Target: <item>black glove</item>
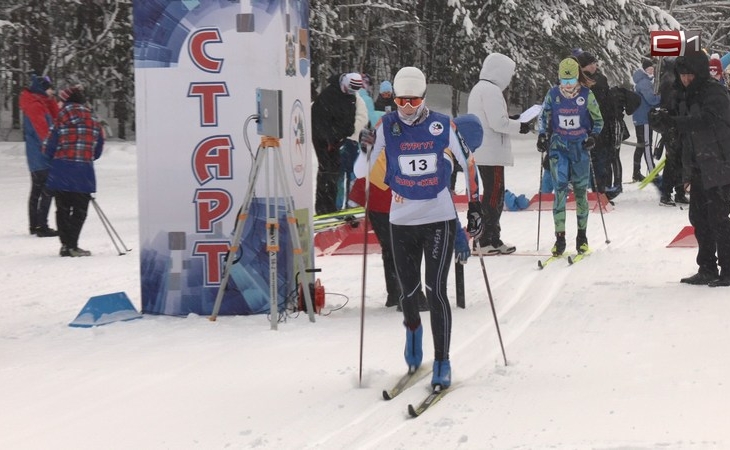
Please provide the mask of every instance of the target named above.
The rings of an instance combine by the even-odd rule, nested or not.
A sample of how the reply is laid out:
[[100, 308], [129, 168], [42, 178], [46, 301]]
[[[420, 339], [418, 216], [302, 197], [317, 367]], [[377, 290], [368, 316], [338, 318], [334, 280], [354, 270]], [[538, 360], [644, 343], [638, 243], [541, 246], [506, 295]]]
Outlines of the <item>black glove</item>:
[[361, 148], [363, 152], [367, 152], [367, 147], [373, 145], [375, 141], [375, 130], [366, 128], [362, 129], [359, 135], [359, 141]]
[[653, 151], [653, 155], [654, 159], [659, 160], [660, 160], [663, 154], [664, 147], [664, 143], [659, 144], [661, 145], [656, 145]]
[[668, 132], [675, 124], [675, 120], [669, 113], [666, 109], [658, 108], [650, 111], [648, 117], [650, 126], [659, 133], [664, 134]]
[[473, 238], [478, 238], [482, 234], [483, 230], [483, 214], [480, 202], [469, 202], [468, 206], [467, 219], [467, 233]]
[[544, 152], [548, 151], [549, 147], [549, 139], [547, 135], [548, 134], [542, 133], [538, 136], [537, 144], [536, 145], [539, 152]]
[[509, 119], [515, 120], [519, 120], [520, 116], [519, 114], [515, 115], [511, 115], [510, 114]]
[[528, 123], [525, 122], [520, 124], [520, 128], [519, 133], [521, 134], [525, 134], [529, 133], [531, 128], [529, 123]]
[[597, 136], [594, 134], [589, 134], [587, 138], [583, 141], [583, 146], [585, 150], [590, 152], [591, 151], [596, 147], [597, 140]]

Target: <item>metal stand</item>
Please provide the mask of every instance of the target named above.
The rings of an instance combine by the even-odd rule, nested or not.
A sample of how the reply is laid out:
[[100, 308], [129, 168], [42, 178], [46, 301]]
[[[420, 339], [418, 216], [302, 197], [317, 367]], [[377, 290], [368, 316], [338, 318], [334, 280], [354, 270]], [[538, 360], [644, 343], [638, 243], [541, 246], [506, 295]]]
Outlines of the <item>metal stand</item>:
[[[216, 321], [229, 277], [232, 264], [240, 243], [245, 221], [248, 215], [254, 195], [256, 183], [262, 169], [266, 173], [267, 247], [269, 255], [270, 315], [271, 329], [276, 331], [278, 322], [277, 254], [279, 250], [278, 200], [283, 199], [286, 204], [286, 215], [290, 233], [294, 260], [294, 271], [302, 275], [303, 292], [310, 321], [315, 323], [313, 304], [308, 283], [304, 276], [305, 270], [304, 257], [300, 243], [293, 203], [283, 167], [283, 162], [280, 151], [279, 139], [271, 136], [263, 136], [255, 158], [252, 173], [244, 202], [240, 210], [231, 245], [228, 252], [222, 280], [218, 290], [213, 310], [209, 320]], [[268, 175], [273, 173], [273, 184]], [[279, 188], [283, 193], [283, 197], [279, 195]], [[273, 196], [269, 195], [273, 186]]]

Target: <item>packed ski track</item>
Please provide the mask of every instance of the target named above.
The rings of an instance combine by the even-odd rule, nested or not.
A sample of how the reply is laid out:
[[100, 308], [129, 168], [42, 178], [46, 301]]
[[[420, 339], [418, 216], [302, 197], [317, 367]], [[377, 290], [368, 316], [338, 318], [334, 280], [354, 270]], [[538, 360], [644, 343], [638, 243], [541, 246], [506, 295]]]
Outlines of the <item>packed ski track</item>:
[[[405, 372], [403, 315], [385, 305], [381, 255], [368, 254], [361, 384], [359, 359], [362, 256], [328, 256], [315, 259], [327, 296], [323, 313], [313, 325], [304, 314], [290, 316], [271, 332], [267, 316], [219, 317], [215, 323], [202, 316], [173, 317], [144, 315], [143, 319], [88, 329], [67, 327], [90, 296], [125, 290], [137, 308], [140, 304], [135, 144], [112, 141], [97, 164], [98, 202], [133, 251], [119, 257], [96, 216], [91, 212], [80, 241], [93, 252], [92, 258], [59, 258], [57, 240], [27, 236], [26, 205], [29, 180], [21, 143], [0, 143], [0, 182], [8, 195], [3, 201], [6, 217], [0, 224], [0, 259], [4, 272], [0, 290], [0, 392], [5, 408], [0, 409], [0, 448], [121, 449], [273, 448], [278, 449], [405, 449], [418, 448], [491, 449], [722, 449], [730, 447], [729, 361], [725, 347], [730, 338], [730, 290], [680, 285], [678, 279], [695, 272], [695, 249], [669, 249], [665, 247], [688, 222], [686, 209], [659, 207], [657, 189], [628, 184], [604, 219], [611, 244], [607, 244], [599, 213], [590, 213], [588, 231], [592, 255], [572, 267], [563, 259], [539, 271], [537, 263], [554, 243], [551, 211], [541, 212], [540, 247], [536, 249], [537, 211], [506, 212], [502, 216], [502, 239], [517, 246], [516, 255], [483, 257], [509, 365], [504, 364], [480, 260], [472, 256], [465, 267], [466, 309], [456, 308], [454, 285], [450, 286], [454, 320], [451, 351], [454, 385], [444, 398], [418, 418], [409, 417], [407, 408], [429, 393], [430, 374], [392, 400], [384, 401], [381, 394]], [[528, 136], [515, 139], [515, 166], [506, 169], [507, 189], [530, 198], [536, 191], [540, 157]], [[424, 313], [424, 367], [429, 370], [433, 358], [428, 313]], [[574, 251], [575, 214], [568, 210], [567, 250]], [[632, 154], [624, 149], [626, 167]]]

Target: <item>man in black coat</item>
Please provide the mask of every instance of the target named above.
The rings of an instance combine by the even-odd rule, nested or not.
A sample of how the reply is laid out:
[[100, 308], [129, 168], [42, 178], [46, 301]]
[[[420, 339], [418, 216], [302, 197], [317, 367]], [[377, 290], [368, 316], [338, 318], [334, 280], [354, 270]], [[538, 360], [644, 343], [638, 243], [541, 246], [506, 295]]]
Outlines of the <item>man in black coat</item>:
[[[683, 180], [687, 190], [691, 185], [689, 215], [690, 223], [694, 226], [699, 248], [696, 260], [699, 267], [698, 273], [680, 281], [687, 284], [718, 286], [730, 286], [730, 98], [726, 89], [709, 75], [709, 60], [703, 52], [677, 58], [675, 66], [677, 101], [677, 115], [673, 116], [666, 110], [658, 110], [650, 113], [651, 121], [664, 130], [675, 126], [682, 143]], [[718, 265], [722, 270], [718, 275]]]
[[[660, 143], [655, 150], [654, 159], [661, 159], [661, 152], [665, 152], [665, 166], [662, 174], [660, 206], [674, 206], [678, 203], [685, 204], [689, 203], [685, 194], [682, 179], [682, 155], [681, 143], [676, 128], [672, 127], [661, 135]], [[670, 115], [678, 115], [677, 93], [675, 84], [676, 76], [674, 71], [676, 58], [672, 57], [664, 57], [661, 66], [661, 75], [659, 87], [659, 93], [661, 97], [660, 108], [667, 109]], [[672, 193], [674, 189], [674, 200], [672, 200]]]
[[604, 122], [604, 126], [596, 143], [596, 147], [590, 152], [593, 165], [595, 178], [593, 186], [594, 191], [605, 193], [609, 199], [615, 198], [622, 190], [622, 171], [619, 154], [620, 144], [625, 139], [624, 134], [626, 127], [623, 123], [624, 117], [624, 108], [631, 115], [637, 106], [630, 108], [625, 104], [631, 99], [627, 99], [628, 92], [625, 88], [615, 87], [609, 88], [608, 79], [598, 68], [598, 64], [594, 55], [588, 52], [582, 52], [577, 57], [583, 74], [593, 83], [590, 87], [598, 103]]
[[613, 145], [615, 130], [615, 109], [613, 101], [610, 97], [608, 80], [598, 69], [597, 61], [594, 55], [586, 51], [579, 54], [577, 58], [583, 73], [593, 84], [589, 86], [595, 97], [600, 109], [604, 122], [604, 126], [600, 134], [595, 147], [591, 152], [591, 157], [595, 179], [593, 181], [593, 191], [605, 193], [607, 185], [611, 185], [608, 179], [609, 156]]
[[338, 210], [336, 203], [338, 178], [340, 173], [340, 148], [346, 138], [354, 134], [355, 128], [356, 99], [354, 94], [344, 90], [341, 86], [341, 79], [343, 75], [334, 75], [328, 79], [329, 84], [317, 97], [312, 106], [312, 140], [318, 160], [318, 167], [315, 200], [315, 215], [334, 212]]

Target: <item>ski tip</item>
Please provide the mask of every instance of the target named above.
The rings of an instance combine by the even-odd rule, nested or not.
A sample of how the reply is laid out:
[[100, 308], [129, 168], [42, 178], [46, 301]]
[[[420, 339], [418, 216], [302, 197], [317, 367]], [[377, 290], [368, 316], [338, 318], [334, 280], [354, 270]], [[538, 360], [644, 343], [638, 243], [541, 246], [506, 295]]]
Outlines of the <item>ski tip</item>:
[[541, 263], [543, 262], [539, 260], [537, 264], [538, 264], [538, 269], [543, 269], [544, 267], [543, 263]]
[[571, 266], [574, 262], [574, 261], [572, 257], [573, 256], [569, 256], [568, 258], [568, 262]]
[[408, 407], [408, 411], [410, 416], [414, 418], [419, 416], [418, 412], [415, 409], [413, 405], [409, 404]]
[[392, 398], [387, 390], [383, 390], [382, 393], [383, 399], [386, 400], [391, 400]]

